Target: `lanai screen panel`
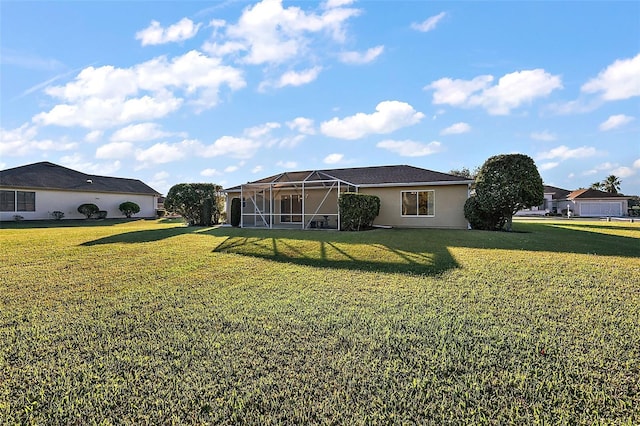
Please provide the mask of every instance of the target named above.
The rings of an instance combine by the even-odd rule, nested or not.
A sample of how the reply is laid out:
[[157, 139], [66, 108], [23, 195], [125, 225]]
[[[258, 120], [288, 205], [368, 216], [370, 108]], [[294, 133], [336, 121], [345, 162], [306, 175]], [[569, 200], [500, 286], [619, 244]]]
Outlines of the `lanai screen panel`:
[[303, 229], [323, 228], [328, 229], [340, 229], [340, 218], [338, 204], [339, 193], [347, 191], [357, 191], [357, 187], [348, 183], [319, 172], [296, 172], [279, 175], [273, 182], [250, 183], [241, 185], [242, 207], [242, 227], [299, 227]]

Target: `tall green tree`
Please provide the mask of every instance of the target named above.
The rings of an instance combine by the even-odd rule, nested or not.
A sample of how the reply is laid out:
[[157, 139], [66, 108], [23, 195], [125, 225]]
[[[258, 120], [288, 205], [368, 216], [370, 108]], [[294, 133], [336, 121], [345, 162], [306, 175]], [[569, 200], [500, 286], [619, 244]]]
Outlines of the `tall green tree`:
[[590, 188], [593, 189], [598, 190], [602, 190], [603, 188], [603, 183], [601, 182], [595, 182], [591, 184]]
[[614, 175], [608, 175], [602, 182], [602, 189], [607, 192], [610, 193], [614, 194], [618, 194], [619, 191], [621, 186], [621, 181], [619, 178]]
[[504, 229], [510, 231], [512, 227], [512, 217], [519, 210], [539, 205], [544, 201], [544, 192], [542, 179], [534, 162], [530, 157], [522, 154], [509, 154], [490, 157], [482, 166], [476, 178], [475, 196], [469, 199], [465, 205], [465, 216], [470, 222], [473, 228], [479, 229], [498, 230]]
[[209, 183], [182, 183], [172, 186], [167, 195], [164, 204], [166, 209], [182, 216], [190, 225], [209, 226], [218, 223], [220, 215], [224, 207], [224, 196], [220, 185]]
[[476, 167], [474, 170], [470, 170], [470, 169], [466, 167], [462, 167], [461, 169], [453, 169], [448, 172], [448, 174], [449, 174], [469, 179], [475, 179], [479, 172], [479, 168]]

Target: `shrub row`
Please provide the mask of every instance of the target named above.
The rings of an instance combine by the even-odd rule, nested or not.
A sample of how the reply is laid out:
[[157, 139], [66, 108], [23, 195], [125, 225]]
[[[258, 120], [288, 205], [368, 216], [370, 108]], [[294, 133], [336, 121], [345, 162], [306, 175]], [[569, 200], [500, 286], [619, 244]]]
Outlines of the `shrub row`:
[[[97, 219], [103, 219], [107, 217], [107, 210], [100, 210], [98, 206], [92, 203], [84, 203], [78, 207], [77, 211], [82, 214], [88, 219], [95, 215]], [[140, 211], [139, 205], [135, 203], [130, 201], [126, 201], [119, 205], [119, 210], [128, 218]], [[61, 212], [57, 211], [52, 213], [53, 217], [57, 219], [61, 219], [65, 214]]]

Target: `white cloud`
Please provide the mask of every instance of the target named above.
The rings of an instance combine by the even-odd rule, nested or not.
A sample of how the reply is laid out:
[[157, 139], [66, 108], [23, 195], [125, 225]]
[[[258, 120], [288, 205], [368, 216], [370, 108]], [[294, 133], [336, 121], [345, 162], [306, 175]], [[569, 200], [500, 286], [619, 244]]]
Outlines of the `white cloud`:
[[50, 139], [37, 139], [38, 128], [29, 123], [25, 123], [19, 128], [8, 130], [0, 127], [0, 157], [18, 157], [51, 151], [67, 151], [75, 149], [79, 146], [77, 143], [69, 141], [64, 138], [55, 141]]
[[424, 88], [427, 90], [434, 89], [433, 103], [464, 107], [484, 107], [490, 115], [508, 115], [512, 110], [526, 103], [530, 103], [537, 98], [548, 96], [552, 91], [562, 87], [561, 79], [546, 72], [542, 69], [534, 69], [514, 72], [501, 77], [496, 85], [490, 86], [494, 79], [492, 75], [482, 75], [470, 80], [453, 80], [449, 78], [443, 78], [433, 82]]
[[231, 173], [237, 171], [239, 168], [240, 167], [236, 165], [232, 165], [225, 168], [224, 171], [226, 173]]
[[355, 51], [344, 52], [339, 55], [340, 61], [344, 63], [351, 64], [366, 64], [374, 61], [377, 57], [383, 53], [384, 49], [384, 45], [380, 45], [369, 49], [363, 53]]
[[339, 7], [348, 5], [353, 3], [356, 0], [328, 0], [324, 3], [323, 7], [327, 9]]
[[416, 112], [412, 106], [406, 103], [397, 101], [382, 101], [376, 107], [376, 112], [369, 114], [361, 113], [341, 119], [336, 117], [328, 121], [322, 123], [320, 127], [322, 133], [327, 136], [343, 139], [347, 139], [351, 140], [358, 139], [370, 134], [387, 134], [401, 128], [416, 124], [425, 116], [420, 112]]
[[113, 175], [121, 168], [121, 164], [119, 160], [108, 162], [95, 163], [85, 160], [81, 154], [77, 153], [60, 158], [59, 163], [64, 166], [76, 170], [81, 171], [85, 173], [106, 176]]
[[558, 138], [557, 137], [556, 135], [546, 130], [545, 131], [539, 132], [532, 132], [530, 135], [531, 139], [542, 141], [554, 141]]
[[102, 138], [104, 132], [100, 130], [93, 130], [86, 134], [84, 140], [91, 143], [96, 142]]
[[154, 174], [153, 177], [154, 180], [162, 180], [166, 179], [171, 175], [167, 172], [165, 171], [161, 171]]
[[100, 130], [136, 121], [146, 121], [164, 117], [180, 108], [187, 101], [196, 106], [199, 110], [215, 106], [218, 101], [218, 93], [222, 86], [227, 86], [232, 90], [238, 90], [246, 85], [240, 70], [222, 64], [220, 58], [212, 58], [196, 51], [192, 51], [170, 60], [164, 55], [129, 68], [116, 68], [112, 66], [88, 67], [82, 70], [74, 80], [62, 86], [49, 87], [44, 91], [49, 95], [63, 101], [47, 112], [42, 112], [32, 117], [35, 123], [44, 125], [77, 126]]
[[454, 106], [466, 106], [471, 94], [487, 88], [493, 80], [493, 76], [489, 75], [484, 75], [473, 78], [472, 80], [467, 80], [444, 78], [435, 81], [423, 88], [426, 90], [434, 89], [433, 100], [433, 104], [446, 104]]
[[171, 97], [162, 97], [154, 98], [147, 95], [141, 98], [121, 99], [111, 99], [89, 98], [75, 105], [63, 104], [56, 105], [48, 112], [42, 112], [33, 117], [33, 122], [40, 125], [54, 125], [68, 127], [78, 126], [88, 128], [106, 128], [138, 120], [145, 120], [161, 118], [178, 109], [182, 104], [182, 100]]
[[209, 168], [202, 170], [200, 173], [201, 176], [210, 177], [217, 176], [221, 175], [221, 173], [215, 169]]
[[550, 159], [557, 159], [561, 160], [574, 159], [585, 158], [594, 156], [598, 153], [596, 149], [592, 147], [585, 146], [573, 149], [571, 149], [566, 146], [562, 145], [545, 152], [539, 153], [536, 158], [541, 160]]
[[302, 141], [306, 138], [306, 135], [301, 134], [293, 136], [281, 138], [278, 142], [278, 146], [281, 148], [292, 148], [296, 146]]
[[416, 157], [430, 155], [441, 151], [442, 147], [441, 143], [437, 141], [433, 141], [427, 144], [410, 140], [399, 141], [391, 140], [386, 140], [379, 142], [376, 146], [379, 148], [385, 149], [395, 153], [401, 156], [412, 157]]
[[196, 140], [183, 140], [181, 143], [171, 144], [164, 142], [158, 143], [146, 149], [139, 149], [135, 151], [135, 157], [138, 162], [142, 163], [142, 167], [152, 164], [163, 164], [180, 160], [186, 157], [188, 153], [198, 152], [201, 148], [201, 144]]
[[429, 17], [421, 23], [412, 23], [411, 26], [412, 29], [423, 32], [428, 32], [434, 30], [439, 22], [446, 16], [446, 12], [442, 12], [437, 15]]
[[358, 9], [343, 7], [350, 2], [336, 1], [326, 3], [320, 13], [306, 12], [296, 6], [283, 7], [282, 0], [264, 0], [256, 4], [245, 8], [237, 23], [225, 25], [223, 34], [214, 34], [215, 39], [202, 46], [206, 51], [215, 52], [244, 53], [240, 60], [246, 63], [255, 65], [268, 64], [280, 64], [290, 59], [304, 57], [307, 53], [309, 46], [313, 41], [310, 35], [328, 34], [335, 42], [343, 42], [346, 37], [346, 21], [351, 18], [360, 14]]
[[636, 172], [633, 168], [624, 166], [611, 170], [611, 174], [617, 176], [621, 178], [624, 178], [632, 176], [636, 174]]
[[591, 79], [581, 87], [581, 91], [587, 93], [599, 93], [602, 99], [607, 101], [627, 99], [636, 96], [640, 96], [640, 53], [632, 58], [616, 60], [615, 62], [599, 73], [597, 77]]
[[307, 118], [302, 117], [298, 117], [293, 120], [286, 123], [287, 126], [292, 130], [297, 131], [303, 134], [308, 135], [314, 135], [315, 133], [314, 124], [314, 120]]
[[126, 141], [130, 142], [147, 141], [161, 138], [172, 135], [172, 133], [162, 131], [160, 124], [148, 122], [128, 126], [120, 129], [113, 133], [110, 139], [112, 141]]
[[298, 72], [294, 71], [289, 71], [283, 74], [280, 78], [275, 84], [275, 87], [282, 88], [288, 86], [300, 86], [311, 82], [317, 79], [318, 76], [322, 69], [322, 67], [315, 67]]
[[470, 131], [472, 127], [468, 124], [463, 122], [458, 122], [444, 129], [440, 132], [441, 135], [460, 134], [466, 133]]
[[245, 129], [243, 133], [247, 137], [255, 139], [264, 137], [269, 135], [272, 130], [280, 128], [282, 126], [276, 122], [267, 122], [267, 123], [249, 128]]
[[617, 165], [619, 164], [609, 163], [611, 162], [606, 162], [597, 165], [591, 169], [583, 173], [583, 175], [594, 175], [604, 171], [609, 171], [619, 166]]
[[640, 158], [636, 160], [635, 160], [633, 164], [633, 168], [640, 169]]
[[556, 167], [561, 163], [558, 162], [545, 162], [547, 163], [542, 163], [539, 167], [538, 166], [539, 170], [544, 171], [552, 169]]
[[293, 161], [280, 161], [276, 163], [276, 165], [282, 168], [289, 169], [295, 169], [297, 166], [297, 162]]
[[344, 156], [343, 154], [334, 153], [325, 157], [323, 161], [326, 164], [335, 164], [339, 163], [343, 160]]
[[255, 166], [251, 171], [252, 174], [255, 174], [261, 172], [263, 170], [263, 166], [259, 165], [257, 166]]
[[96, 152], [95, 157], [99, 159], [124, 159], [132, 156], [134, 152], [134, 148], [132, 143], [128, 142], [113, 142], [101, 146], [97, 148]]
[[200, 155], [207, 158], [219, 156], [228, 156], [236, 158], [249, 158], [255, 155], [262, 143], [246, 138], [240, 138], [229, 136], [223, 136], [215, 141], [212, 145], [205, 146]]
[[622, 114], [613, 115], [599, 125], [599, 129], [602, 131], [606, 131], [614, 129], [622, 126], [629, 123], [636, 118]]
[[190, 39], [196, 35], [201, 25], [200, 23], [196, 24], [188, 18], [184, 18], [167, 28], [163, 28], [158, 21], [152, 21], [149, 27], [136, 33], [135, 39], [141, 40], [141, 46], [163, 44], [171, 42], [178, 42]]

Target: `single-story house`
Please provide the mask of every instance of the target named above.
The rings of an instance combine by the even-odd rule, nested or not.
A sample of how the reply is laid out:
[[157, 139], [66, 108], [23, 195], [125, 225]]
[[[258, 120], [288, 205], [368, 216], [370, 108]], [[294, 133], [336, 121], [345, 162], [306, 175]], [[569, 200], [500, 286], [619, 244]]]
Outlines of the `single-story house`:
[[[538, 206], [535, 206], [529, 209], [524, 209], [517, 212], [516, 215], [531, 216], [553, 214], [557, 214], [562, 212], [562, 210], [567, 208], [567, 197], [571, 192], [571, 191], [544, 184], [544, 199], [542, 204]], [[571, 208], [573, 212], [573, 206]]]
[[119, 210], [119, 205], [127, 200], [139, 204], [140, 210], [136, 217], [156, 217], [157, 201], [160, 194], [140, 180], [132, 179], [100, 176], [87, 174], [48, 162], [40, 162], [0, 171], [0, 221], [14, 220], [14, 216], [20, 216], [25, 220], [35, 220], [52, 219], [51, 212], [58, 211], [64, 213], [64, 219], [79, 219], [85, 217], [76, 210], [81, 204], [88, 203], [97, 205], [99, 209], [107, 212], [107, 217], [125, 217]]
[[564, 189], [546, 185], [544, 187], [544, 200], [542, 205], [519, 211], [516, 215], [523, 215], [566, 214], [569, 210], [572, 215], [584, 217], [615, 217], [626, 216], [628, 213], [628, 203], [629, 197], [593, 189], [580, 189], [575, 191], [571, 191]]
[[468, 229], [468, 223], [464, 216], [464, 204], [468, 197], [473, 181], [466, 178], [406, 165], [298, 171], [286, 172], [226, 189], [227, 199], [227, 218], [231, 217], [231, 199], [241, 198], [241, 227], [280, 227], [340, 229], [340, 215], [338, 207], [338, 196], [344, 192], [354, 192], [379, 196], [381, 203], [380, 212], [373, 225], [412, 228], [449, 228]]
[[567, 200], [573, 204], [573, 212], [576, 216], [589, 217], [615, 217], [626, 216], [628, 213], [628, 202], [629, 198], [621, 195], [606, 192], [594, 189], [581, 189], [572, 192], [566, 196]]

